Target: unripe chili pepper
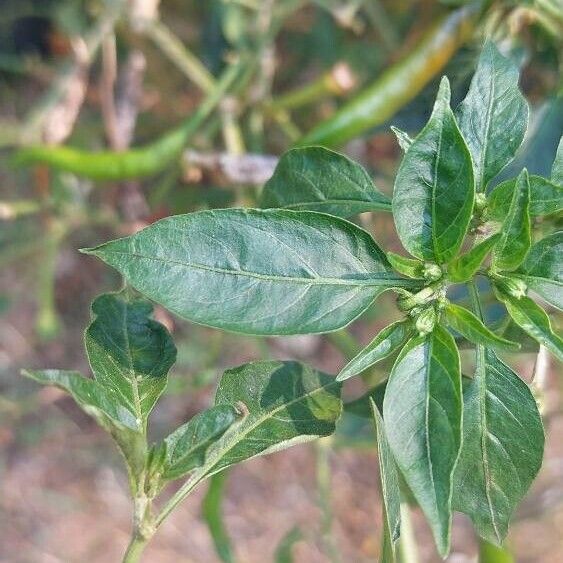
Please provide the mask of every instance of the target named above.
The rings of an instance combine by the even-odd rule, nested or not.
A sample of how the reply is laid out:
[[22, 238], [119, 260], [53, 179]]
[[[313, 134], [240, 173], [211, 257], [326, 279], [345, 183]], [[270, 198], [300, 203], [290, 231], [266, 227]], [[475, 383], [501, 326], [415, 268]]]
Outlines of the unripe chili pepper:
[[52, 167], [96, 180], [111, 180], [115, 181], [152, 175], [163, 169], [178, 157], [186, 144], [216, 107], [239, 73], [241, 63], [236, 63], [227, 69], [217, 84], [216, 90], [206, 98], [195, 113], [184, 121], [181, 125], [150, 144], [122, 152], [104, 151], [93, 152], [65, 146], [56, 147], [44, 146], [37, 146], [25, 148], [19, 151], [15, 158], [15, 164], [43, 163]]
[[329, 119], [320, 124], [298, 141], [298, 145], [313, 145], [336, 146], [344, 143], [371, 128], [385, 122], [414, 97], [440, 72], [458, 49], [472, 35], [478, 10], [477, 6], [468, 6], [457, 10], [438, 20], [425, 34], [414, 49], [403, 59], [385, 71], [382, 76], [347, 103]]

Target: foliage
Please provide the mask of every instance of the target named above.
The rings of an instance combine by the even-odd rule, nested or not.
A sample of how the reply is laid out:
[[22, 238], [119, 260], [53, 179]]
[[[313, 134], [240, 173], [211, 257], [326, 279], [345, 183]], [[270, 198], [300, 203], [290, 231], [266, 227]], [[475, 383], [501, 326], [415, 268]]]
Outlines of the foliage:
[[[449, 81], [443, 77], [429, 122], [413, 140], [398, 132], [405, 153], [396, 178], [391, 205], [358, 164], [323, 147], [298, 147], [285, 154], [260, 196], [261, 209], [221, 209], [167, 217], [132, 235], [84, 250], [119, 271], [128, 285], [121, 293], [101, 295], [92, 306], [93, 319], [84, 337], [93, 378], [56, 370], [24, 372], [35, 380], [63, 388], [113, 436], [127, 463], [135, 506], [134, 534], [125, 560], [132, 561], [168, 515], [198, 484], [237, 463], [334, 432], [341, 412], [340, 382], [360, 374], [372, 365], [398, 352], [385, 385], [367, 394], [376, 427], [385, 518], [384, 553], [391, 562], [401, 527], [400, 503], [410, 495], [426, 515], [441, 557], [449, 554], [453, 510], [468, 514], [480, 538], [501, 545], [512, 515], [539, 470], [543, 455], [544, 433], [538, 407], [529, 387], [493, 350], [520, 347], [485, 322], [475, 279], [486, 278], [513, 322], [562, 361], [563, 341], [554, 331], [546, 311], [526, 294], [529, 289], [557, 308], [562, 308], [561, 231], [537, 239], [533, 218], [561, 211], [563, 149], [558, 151], [550, 180], [522, 172], [515, 178], [491, 188], [497, 176], [513, 158], [525, 135], [528, 106], [518, 87], [518, 69], [488, 41], [466, 97], [455, 112], [451, 109]], [[333, 378], [298, 362], [255, 362], [226, 371], [220, 379], [214, 404], [154, 445], [147, 443], [148, 417], [166, 385], [168, 371], [175, 360], [175, 348], [166, 329], [151, 318], [150, 299], [189, 321], [239, 333], [267, 336], [330, 332], [344, 327], [366, 312], [384, 291], [394, 292], [403, 318], [385, 328]], [[392, 212], [399, 237], [410, 257], [384, 252], [368, 232], [346, 218], [372, 210]], [[459, 342], [475, 345], [475, 367], [470, 378], [463, 378]], [[466, 284], [474, 311], [451, 302], [449, 290], [456, 284]], [[153, 503], [170, 481], [188, 479], [157, 513]], [[546, 217], [541, 229], [550, 229], [550, 217]]]

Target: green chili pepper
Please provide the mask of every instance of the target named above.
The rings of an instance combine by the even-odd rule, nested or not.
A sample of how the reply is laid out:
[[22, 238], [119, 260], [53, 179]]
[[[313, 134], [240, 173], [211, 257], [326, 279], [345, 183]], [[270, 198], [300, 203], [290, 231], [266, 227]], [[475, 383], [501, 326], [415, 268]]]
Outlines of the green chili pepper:
[[220, 102], [223, 96], [239, 74], [241, 63], [236, 63], [229, 67], [218, 82], [215, 90], [207, 97], [194, 114], [185, 120], [181, 125], [150, 144], [121, 152], [104, 151], [92, 152], [64, 146], [57, 147], [41, 146], [28, 147], [20, 150], [14, 160], [16, 165], [25, 165], [33, 163], [43, 163], [52, 167], [96, 180], [110, 180], [114, 181], [147, 176], [157, 173], [177, 158], [186, 144]]
[[385, 71], [382, 76], [347, 103], [332, 117], [320, 124], [298, 141], [299, 146], [317, 144], [331, 147], [340, 145], [373, 127], [382, 124], [395, 114], [398, 110], [415, 97], [430, 80], [437, 75], [461, 45], [472, 35], [478, 9], [474, 6], [468, 6], [457, 10], [440, 19], [427, 31], [418, 44], [405, 58]]

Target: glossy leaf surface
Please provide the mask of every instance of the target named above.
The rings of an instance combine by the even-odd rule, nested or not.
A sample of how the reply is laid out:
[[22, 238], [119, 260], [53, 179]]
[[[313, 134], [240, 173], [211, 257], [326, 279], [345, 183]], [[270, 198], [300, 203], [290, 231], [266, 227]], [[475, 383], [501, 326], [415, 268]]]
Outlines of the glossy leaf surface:
[[558, 360], [563, 362], [563, 339], [553, 331], [549, 317], [541, 307], [528, 297], [523, 297], [519, 299], [505, 295], [502, 298], [507, 308], [508, 312], [517, 325], [518, 325], [538, 342], [546, 347]]
[[204, 470], [206, 475], [214, 474], [224, 468], [256, 456], [278, 451], [292, 445], [332, 434], [341, 411], [340, 386], [333, 378], [297, 362], [280, 362], [272, 361], [251, 363], [225, 372], [220, 381], [215, 400], [216, 405], [238, 405], [245, 413], [241, 421], [231, 427], [208, 451]]
[[516, 272], [525, 280], [527, 286], [552, 305], [563, 311], [563, 230], [546, 237], [533, 245], [524, 262]]
[[509, 209], [501, 228], [499, 240], [495, 246], [493, 253], [493, 267], [498, 270], [514, 270], [521, 264], [530, 248], [531, 244], [531, 225], [529, 213], [529, 196], [530, 192], [527, 172], [524, 169], [518, 177]]
[[134, 414], [140, 424], [145, 425], [148, 415], [167, 384], [167, 374], [176, 359], [176, 349], [166, 327], [151, 318], [152, 306], [150, 302], [122, 292], [101, 295], [92, 303], [92, 312], [94, 319], [85, 332], [85, 345], [91, 367], [97, 382], [107, 389], [111, 389], [124, 407]]
[[182, 317], [202, 324], [238, 332], [270, 335], [324, 332], [337, 329], [349, 323], [365, 310], [381, 292], [396, 286], [411, 286], [415, 282], [402, 279], [392, 272], [384, 254], [367, 232], [344, 220], [324, 214], [283, 210], [254, 210], [228, 209], [175, 216], [160, 221], [129, 237], [109, 242], [88, 251], [114, 267], [140, 292]]
[[294, 148], [282, 156], [271, 179], [265, 184], [261, 197], [261, 208], [282, 208], [300, 210], [318, 211], [346, 218], [363, 212], [380, 210], [391, 211], [391, 200], [376, 189], [370, 176], [362, 166], [343, 155], [325, 148], [315, 147]]
[[510, 341], [498, 336], [484, 325], [472, 312], [465, 308], [449, 302], [444, 310], [447, 323], [457, 332], [471, 342], [500, 349], [517, 349], [521, 346], [518, 343]]
[[384, 423], [382, 416], [374, 400], [370, 398], [370, 404], [375, 425], [376, 430], [378, 453], [378, 457], [382, 494], [385, 534], [388, 536], [387, 541], [393, 553], [395, 549], [395, 545], [399, 538], [401, 521], [400, 506], [401, 497], [398, 470], [386, 437]]
[[387, 357], [404, 345], [414, 331], [411, 325], [404, 321], [398, 321], [382, 329], [372, 341], [347, 364], [340, 372], [337, 377], [337, 381], [342, 381], [359, 374], [377, 362]]
[[454, 508], [467, 514], [472, 520], [479, 535], [496, 544], [502, 542], [507, 533], [510, 519], [515, 509], [528, 490], [542, 463], [544, 440], [543, 428], [535, 399], [525, 383], [490, 350], [479, 347], [475, 377], [464, 386], [464, 432], [462, 452], [455, 473]]
[[[529, 212], [531, 217], [544, 216], [559, 212], [563, 209], [563, 186], [559, 186], [551, 181], [536, 175], [529, 175], [530, 191], [530, 195]], [[487, 206], [487, 218], [496, 221], [502, 222], [508, 213], [514, 192], [516, 188], [516, 179], [511, 179], [503, 182], [494, 188], [488, 197]]]
[[204, 464], [208, 448], [235, 422], [240, 415], [233, 405], [218, 405], [197, 414], [186, 423], [178, 428], [163, 441], [162, 445], [165, 451], [162, 477], [167, 480], [179, 478], [195, 468]]
[[466, 140], [475, 165], [476, 191], [484, 191], [488, 183], [512, 160], [524, 137], [527, 128], [528, 116], [528, 105], [518, 87], [519, 72], [517, 66], [501, 54], [493, 43], [489, 41], [485, 45], [467, 95], [456, 112], [461, 130]]
[[500, 237], [500, 232], [478, 243], [466, 253], [457, 257], [448, 264], [448, 276], [451, 281], [458, 283], [470, 280], [481, 266], [488, 254], [489, 254]]
[[402, 243], [409, 253], [419, 259], [442, 263], [448, 262], [458, 251], [466, 234], [473, 208], [475, 191], [471, 157], [450, 108], [450, 90], [448, 81], [444, 78], [441, 83], [434, 109], [429, 122], [415, 139], [402, 160], [396, 179], [393, 197], [393, 211], [396, 227]]
[[445, 556], [449, 550], [452, 514], [451, 502], [453, 481], [452, 476], [461, 446], [462, 403], [461, 376], [459, 355], [453, 337], [439, 325], [430, 335], [413, 339], [404, 348], [393, 367], [386, 389], [383, 406], [383, 415], [386, 435], [397, 463], [408, 485], [424, 512], [433, 532], [440, 555]]

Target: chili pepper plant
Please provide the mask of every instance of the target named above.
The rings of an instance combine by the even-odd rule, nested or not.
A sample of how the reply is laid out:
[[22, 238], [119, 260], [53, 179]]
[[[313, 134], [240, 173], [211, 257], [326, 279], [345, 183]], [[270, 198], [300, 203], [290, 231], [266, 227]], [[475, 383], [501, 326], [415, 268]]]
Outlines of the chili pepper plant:
[[[260, 196], [260, 208], [201, 211], [162, 219], [131, 236], [82, 250], [121, 272], [125, 289], [96, 298], [84, 340], [93, 378], [64, 370], [24, 371], [38, 382], [63, 388], [110, 433], [125, 459], [134, 506], [133, 533], [124, 561], [136, 561], [161, 524], [199, 484], [233, 464], [333, 433], [342, 411], [341, 386], [385, 358], [396, 356], [388, 377], [360, 399], [371, 412], [376, 429], [385, 524], [381, 552], [383, 561], [393, 561], [401, 532], [401, 501], [410, 497], [422, 509], [442, 558], [449, 554], [454, 510], [469, 515], [478, 536], [498, 546], [505, 540], [512, 515], [542, 466], [544, 430], [537, 401], [529, 386], [502, 357], [504, 351], [517, 352], [528, 335], [559, 361], [563, 360], [563, 342], [552, 327], [548, 313], [563, 308], [563, 232], [556, 231], [554, 218], [563, 210], [563, 146], [560, 142], [550, 179], [522, 172], [497, 185], [494, 180], [513, 158], [526, 134], [529, 107], [518, 87], [518, 68], [487, 42], [466, 97], [455, 111], [451, 109], [449, 79], [442, 78], [431, 117], [415, 139], [395, 129], [404, 155], [395, 180], [392, 200], [377, 190], [365, 169], [345, 156], [318, 146], [297, 147], [284, 154]], [[213, 404], [154, 445], [147, 442], [148, 417], [165, 388], [176, 351], [169, 332], [151, 316], [153, 301], [184, 319], [226, 331], [267, 336], [325, 333], [341, 329], [365, 313], [386, 291], [395, 292], [402, 319], [387, 326], [336, 375], [325, 374], [296, 361], [257, 361], [227, 370], [220, 379]], [[391, 212], [405, 254], [387, 252], [350, 218], [365, 212]], [[491, 292], [508, 314], [501, 327], [489, 322], [481, 295]], [[466, 288], [470, 307], [454, 302], [451, 289]], [[175, 480], [183, 482], [163, 504], [158, 498]], [[502, 328], [518, 326], [514, 339]], [[469, 342], [472, 352], [460, 354]]]

